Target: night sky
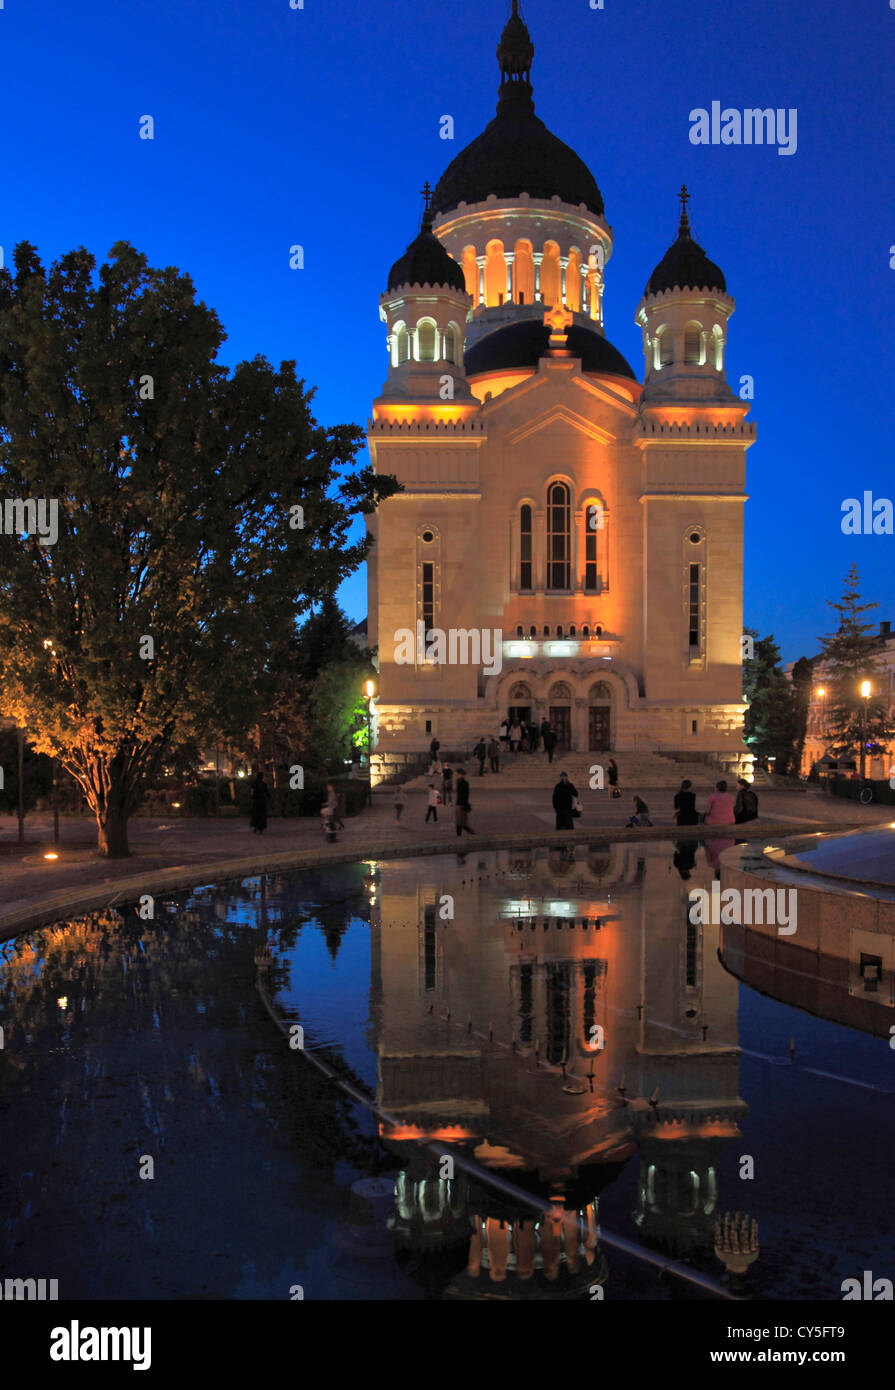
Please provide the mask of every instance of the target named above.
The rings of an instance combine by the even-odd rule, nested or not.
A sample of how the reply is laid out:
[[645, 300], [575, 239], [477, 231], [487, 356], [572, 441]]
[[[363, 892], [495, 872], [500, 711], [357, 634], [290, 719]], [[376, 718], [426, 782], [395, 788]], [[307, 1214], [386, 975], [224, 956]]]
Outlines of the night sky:
[[[494, 50], [510, 6], [503, 0], [394, 0], [377, 6], [310, 0], [294, 11], [287, 0], [77, 0], [4, 0], [0, 15], [2, 163], [0, 238], [6, 265], [18, 240], [32, 240], [46, 263], [79, 244], [103, 259], [116, 239], [132, 240], [155, 265], [175, 264], [192, 275], [200, 298], [217, 311], [229, 336], [221, 355], [228, 366], [261, 352], [274, 362], [296, 357], [300, 374], [316, 387], [319, 421], [365, 423], [386, 371], [385, 340], [377, 305], [389, 268], [418, 229], [423, 181], [432, 181], [493, 116], [499, 75]], [[777, 637], [787, 660], [817, 651], [816, 637], [836, 624], [824, 600], [838, 597], [851, 560], [859, 564], [864, 595], [882, 604], [875, 616], [895, 619], [892, 582], [895, 536], [843, 536], [840, 504], [851, 495], [895, 496], [891, 449], [895, 211], [892, 198], [895, 13], [887, 0], [753, 0], [747, 5], [724, 0], [605, 0], [601, 11], [584, 0], [524, 0], [522, 9], [535, 45], [533, 81], [537, 114], [593, 169], [616, 243], [606, 274], [606, 334], [642, 375], [641, 336], [632, 319], [645, 281], [676, 234], [680, 183], [689, 184], [692, 232], [723, 270], [738, 307], [729, 327], [728, 379], [754, 376], [758, 441], [748, 452], [745, 623]], [[692, 146], [689, 113], [715, 100], [727, 107], [796, 108], [798, 145], [790, 157], [773, 147]], [[365, 577], [349, 580], [340, 598], [356, 619], [366, 612]], [[454, 116], [456, 140], [439, 139], [439, 118]], [[291, 245], [304, 246], [305, 270], [289, 269]], [[150, 113], [156, 139], [139, 139], [139, 120]]]

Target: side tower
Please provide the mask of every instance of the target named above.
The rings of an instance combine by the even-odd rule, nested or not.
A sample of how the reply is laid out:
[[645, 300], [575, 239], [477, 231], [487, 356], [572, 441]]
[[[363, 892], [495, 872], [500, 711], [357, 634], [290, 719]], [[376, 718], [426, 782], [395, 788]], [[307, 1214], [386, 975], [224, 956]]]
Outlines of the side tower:
[[478, 573], [477, 502], [479, 498], [478, 453], [484, 434], [476, 419], [479, 408], [466, 380], [464, 361], [466, 317], [471, 306], [462, 271], [432, 231], [428, 184], [421, 231], [389, 272], [386, 292], [380, 297], [380, 317], [387, 327], [388, 375], [381, 394], [374, 402], [367, 438], [372, 463], [377, 472], [395, 475], [404, 488], [366, 519], [374, 543], [368, 560], [369, 642], [379, 649], [380, 693], [378, 708], [380, 740], [400, 765], [402, 754], [426, 746], [437, 723], [440, 737], [449, 739], [453, 732], [435, 710], [477, 700], [479, 669], [467, 664], [438, 664], [425, 658], [432, 635], [439, 627], [476, 627], [475, 596]]
[[728, 319], [735, 309], [722, 273], [693, 238], [686, 209], [689, 194], [682, 188], [678, 236], [650, 277], [635, 315], [644, 335], [645, 377], [634, 441], [642, 456], [641, 496], [644, 567], [644, 696], [657, 704], [651, 724], [658, 746], [714, 756], [733, 771], [743, 764], [742, 635], [743, 518], [746, 451], [755, 438], [755, 425], [745, 419], [750, 406], [735, 395], [726, 379], [724, 363]]

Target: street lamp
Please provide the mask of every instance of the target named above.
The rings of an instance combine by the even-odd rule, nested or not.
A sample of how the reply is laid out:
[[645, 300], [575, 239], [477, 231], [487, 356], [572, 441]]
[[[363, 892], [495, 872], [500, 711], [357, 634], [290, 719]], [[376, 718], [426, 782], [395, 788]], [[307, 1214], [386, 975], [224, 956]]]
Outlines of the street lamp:
[[368, 755], [368, 772], [369, 776], [368, 805], [372, 805], [372, 753], [373, 749], [372, 730], [372, 708], [375, 691], [375, 683], [369, 678], [365, 683], [364, 689], [367, 700]]
[[860, 776], [862, 783], [865, 777], [866, 763], [866, 740], [868, 700], [871, 692], [871, 684], [866, 680], [861, 683], [860, 692], [863, 700], [861, 746], [860, 757]]

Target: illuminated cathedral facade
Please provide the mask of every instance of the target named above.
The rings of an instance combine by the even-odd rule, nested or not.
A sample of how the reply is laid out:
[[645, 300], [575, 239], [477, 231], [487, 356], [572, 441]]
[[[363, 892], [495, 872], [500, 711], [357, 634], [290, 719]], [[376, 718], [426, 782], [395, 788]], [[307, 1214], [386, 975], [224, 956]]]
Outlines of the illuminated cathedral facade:
[[604, 333], [602, 294], [614, 243], [600, 191], [586, 164], [535, 116], [531, 79], [533, 44], [515, 1], [497, 50], [501, 76], [496, 117], [453, 161], [427, 199], [421, 230], [392, 268], [379, 306], [388, 344], [388, 375], [369, 422], [368, 445], [376, 471], [396, 476], [404, 488], [370, 516], [368, 641], [379, 650], [377, 744], [381, 768], [439, 739], [444, 750], [462, 750], [495, 731], [504, 715], [550, 721], [566, 749], [664, 751], [737, 766], [744, 757], [741, 640], [745, 458], [755, 430], [725, 374], [727, 324], [734, 307], [722, 273], [693, 238], [683, 189], [678, 236], [650, 276], [636, 311], [645, 362], [642, 382]]

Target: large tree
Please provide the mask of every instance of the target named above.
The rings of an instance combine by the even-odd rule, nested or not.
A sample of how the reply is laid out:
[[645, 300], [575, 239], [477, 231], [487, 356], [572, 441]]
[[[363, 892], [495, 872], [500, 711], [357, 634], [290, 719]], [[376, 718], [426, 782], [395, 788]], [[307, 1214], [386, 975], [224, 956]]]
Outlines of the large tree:
[[[197, 300], [190, 279], [175, 268], [153, 269], [131, 245], [118, 243], [100, 269], [86, 249], [73, 250], [45, 271], [33, 247], [23, 242], [14, 252], [15, 273], [0, 271], [0, 490], [10, 499], [58, 504], [58, 534], [0, 535], [0, 710], [23, 727], [36, 750], [56, 755], [81, 786], [97, 819], [99, 852], [113, 857], [128, 854], [127, 821], [171, 745], [249, 727], [263, 712], [276, 682], [274, 654], [285, 650], [299, 615], [332, 592], [366, 555], [366, 541], [349, 542], [348, 530], [358, 510], [370, 511], [395, 485], [353, 465], [362, 434], [353, 424], [321, 428], [310, 413], [312, 394], [289, 361], [276, 370], [261, 356], [228, 371], [214, 360], [225, 336], [215, 313]], [[25, 510], [8, 512], [19, 531]]]
[[761, 639], [755, 630], [745, 629], [755, 639], [753, 656], [744, 660], [743, 667], [744, 698], [750, 702], [744, 721], [744, 739], [760, 763], [774, 758], [776, 771], [784, 773], [794, 770], [795, 753], [798, 737], [798, 713], [794, 688], [783, 671], [781, 654], [773, 635]]
[[[828, 605], [840, 615], [837, 631], [821, 638], [822, 654], [820, 658], [830, 695], [826, 705], [830, 750], [837, 758], [859, 752], [863, 740], [869, 754], [882, 752], [895, 734], [895, 728], [881, 694], [885, 688], [877, 658], [884, 642], [872, 624], [863, 622], [861, 615], [878, 607], [878, 603], [862, 603], [859, 588], [860, 578], [854, 563], [845, 579], [845, 591], [839, 602], [827, 600]], [[866, 702], [860, 693], [863, 681], [870, 681], [871, 693]]]

